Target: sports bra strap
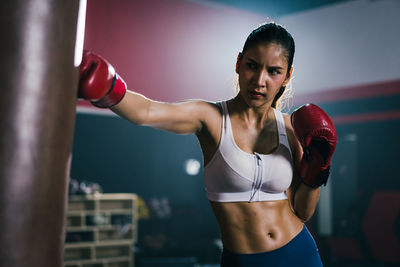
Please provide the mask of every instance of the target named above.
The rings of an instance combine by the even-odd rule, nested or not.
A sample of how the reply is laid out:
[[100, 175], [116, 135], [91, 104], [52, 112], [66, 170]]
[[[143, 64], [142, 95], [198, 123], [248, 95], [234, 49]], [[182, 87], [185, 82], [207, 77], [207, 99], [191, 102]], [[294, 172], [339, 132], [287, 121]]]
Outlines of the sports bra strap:
[[222, 101], [221, 103], [220, 101], [223, 110], [222, 119], [222, 128], [224, 132], [226, 132], [227, 124], [227, 120], [228, 110], [226, 101]]
[[279, 136], [279, 142], [284, 145], [291, 151], [288, 141], [287, 134], [286, 130], [285, 123], [282, 112], [278, 110], [274, 109], [273, 108], [277, 124]]

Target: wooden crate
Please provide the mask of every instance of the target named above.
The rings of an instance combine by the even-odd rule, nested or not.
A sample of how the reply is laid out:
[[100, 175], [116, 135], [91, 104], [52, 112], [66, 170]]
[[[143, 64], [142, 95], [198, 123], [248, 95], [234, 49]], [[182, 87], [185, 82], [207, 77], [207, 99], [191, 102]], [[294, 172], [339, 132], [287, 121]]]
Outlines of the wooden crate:
[[97, 194], [95, 195], [70, 196], [68, 203], [68, 209], [66, 221], [66, 236], [64, 256], [65, 267], [133, 267], [133, 245], [137, 240], [137, 196], [134, 194]]

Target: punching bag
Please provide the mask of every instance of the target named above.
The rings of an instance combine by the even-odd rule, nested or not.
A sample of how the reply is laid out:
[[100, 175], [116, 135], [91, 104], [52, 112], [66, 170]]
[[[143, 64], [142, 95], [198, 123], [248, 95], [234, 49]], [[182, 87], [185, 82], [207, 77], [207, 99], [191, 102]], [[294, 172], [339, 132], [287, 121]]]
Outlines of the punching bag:
[[67, 201], [67, 187], [69, 176], [69, 158], [71, 153], [72, 139], [74, 126], [77, 90], [78, 69], [74, 64], [74, 57], [79, 5], [79, 0], [2, 0], [0, 4], [1, 35], [0, 50], [1, 103], [0, 108], [0, 267], [56, 267], [63, 266], [64, 224]]

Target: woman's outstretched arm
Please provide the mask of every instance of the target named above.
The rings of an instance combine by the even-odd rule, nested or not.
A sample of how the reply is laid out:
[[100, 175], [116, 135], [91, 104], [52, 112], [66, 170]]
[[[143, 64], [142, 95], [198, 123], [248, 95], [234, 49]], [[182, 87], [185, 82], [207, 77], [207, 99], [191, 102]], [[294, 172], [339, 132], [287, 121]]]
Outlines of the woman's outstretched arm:
[[109, 108], [118, 115], [136, 124], [148, 126], [180, 134], [187, 134], [200, 132], [212, 113], [217, 111], [214, 104], [205, 101], [199, 100], [190, 100], [181, 102], [173, 103], [160, 102], [152, 100], [138, 93], [127, 90], [127, 85], [117, 73], [109, 62], [100, 56], [90, 51], [84, 51], [79, 76], [79, 97], [89, 100], [94, 105], [100, 108]]

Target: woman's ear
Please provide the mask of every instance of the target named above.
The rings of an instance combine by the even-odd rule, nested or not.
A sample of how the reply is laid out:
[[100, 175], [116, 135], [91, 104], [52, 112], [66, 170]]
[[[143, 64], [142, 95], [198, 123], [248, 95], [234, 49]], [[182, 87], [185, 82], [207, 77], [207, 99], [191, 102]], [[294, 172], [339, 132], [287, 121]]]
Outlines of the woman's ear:
[[290, 82], [293, 71], [293, 67], [292, 66], [287, 74], [287, 76], [285, 80], [282, 85], [283, 86], [285, 86], [286, 87], [289, 82]]
[[237, 57], [236, 66], [235, 70], [238, 75], [239, 72], [239, 68], [240, 62], [243, 56], [243, 55], [240, 51]]

